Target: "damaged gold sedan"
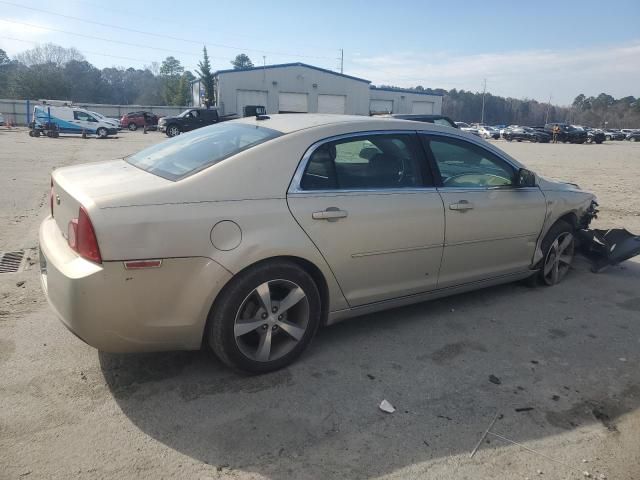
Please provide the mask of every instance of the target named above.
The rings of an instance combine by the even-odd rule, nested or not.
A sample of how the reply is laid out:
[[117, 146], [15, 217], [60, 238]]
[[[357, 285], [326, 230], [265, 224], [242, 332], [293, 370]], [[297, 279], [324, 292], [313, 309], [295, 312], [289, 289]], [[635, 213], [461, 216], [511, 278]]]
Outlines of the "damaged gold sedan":
[[[530, 277], [545, 285], [556, 285], [568, 274], [580, 238], [590, 247], [588, 224], [596, 213], [595, 196], [573, 185], [542, 179], [501, 150], [479, 138], [450, 127], [386, 118], [294, 114], [249, 118], [218, 124], [176, 137], [121, 160], [61, 168], [52, 172], [51, 213], [40, 228], [42, 284], [50, 303], [65, 325], [81, 339], [100, 350], [119, 352], [211, 348], [222, 361], [235, 368], [258, 373], [287, 366], [306, 349], [319, 327], [358, 315]], [[635, 236], [620, 248], [624, 257], [632, 254]]]

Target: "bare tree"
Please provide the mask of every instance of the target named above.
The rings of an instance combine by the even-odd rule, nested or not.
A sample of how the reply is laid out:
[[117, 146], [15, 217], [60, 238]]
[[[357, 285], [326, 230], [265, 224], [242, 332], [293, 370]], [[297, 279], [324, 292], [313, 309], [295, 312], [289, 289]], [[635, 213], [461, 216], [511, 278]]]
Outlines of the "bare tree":
[[40, 45], [16, 55], [15, 59], [24, 65], [29, 66], [47, 64], [51, 63], [58, 67], [64, 66], [67, 62], [74, 60], [84, 62], [85, 58], [75, 47], [67, 48], [47, 42], [46, 44]]

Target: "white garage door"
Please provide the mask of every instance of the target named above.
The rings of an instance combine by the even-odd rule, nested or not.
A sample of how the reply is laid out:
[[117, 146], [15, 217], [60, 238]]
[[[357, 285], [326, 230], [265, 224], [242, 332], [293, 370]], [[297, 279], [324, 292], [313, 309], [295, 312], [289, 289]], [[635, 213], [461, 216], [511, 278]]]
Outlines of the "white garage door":
[[318, 113], [345, 114], [346, 110], [346, 95], [338, 95], [322, 94], [318, 96]]
[[251, 105], [255, 105], [267, 107], [267, 92], [263, 91], [249, 90], [237, 90], [237, 114], [241, 116], [243, 115], [243, 110], [244, 106]]
[[393, 100], [388, 100], [370, 99], [370, 113], [393, 113]]
[[308, 103], [307, 94], [301, 93], [284, 93], [280, 92], [279, 95], [279, 112], [282, 113], [304, 113], [308, 112]]
[[412, 104], [412, 112], [410, 113], [417, 114], [433, 114], [434, 108], [434, 102], [424, 101], [414, 101]]

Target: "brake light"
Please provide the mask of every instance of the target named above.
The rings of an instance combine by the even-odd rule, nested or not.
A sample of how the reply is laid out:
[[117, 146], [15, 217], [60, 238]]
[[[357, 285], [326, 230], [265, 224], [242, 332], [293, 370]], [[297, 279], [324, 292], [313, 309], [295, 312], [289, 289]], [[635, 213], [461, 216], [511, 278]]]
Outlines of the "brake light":
[[100, 250], [92, 223], [84, 207], [80, 207], [78, 217], [70, 221], [68, 225], [68, 245], [82, 257], [96, 263], [102, 263]]

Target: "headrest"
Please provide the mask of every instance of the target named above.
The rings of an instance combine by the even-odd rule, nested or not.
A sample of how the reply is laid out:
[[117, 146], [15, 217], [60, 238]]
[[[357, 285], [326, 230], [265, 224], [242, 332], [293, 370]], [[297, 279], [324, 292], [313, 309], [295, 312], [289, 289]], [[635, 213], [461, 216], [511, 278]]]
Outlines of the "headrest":
[[316, 149], [312, 155], [311, 161], [315, 163], [329, 163], [334, 161], [336, 156], [336, 150], [335, 145], [331, 144], [325, 144]]

